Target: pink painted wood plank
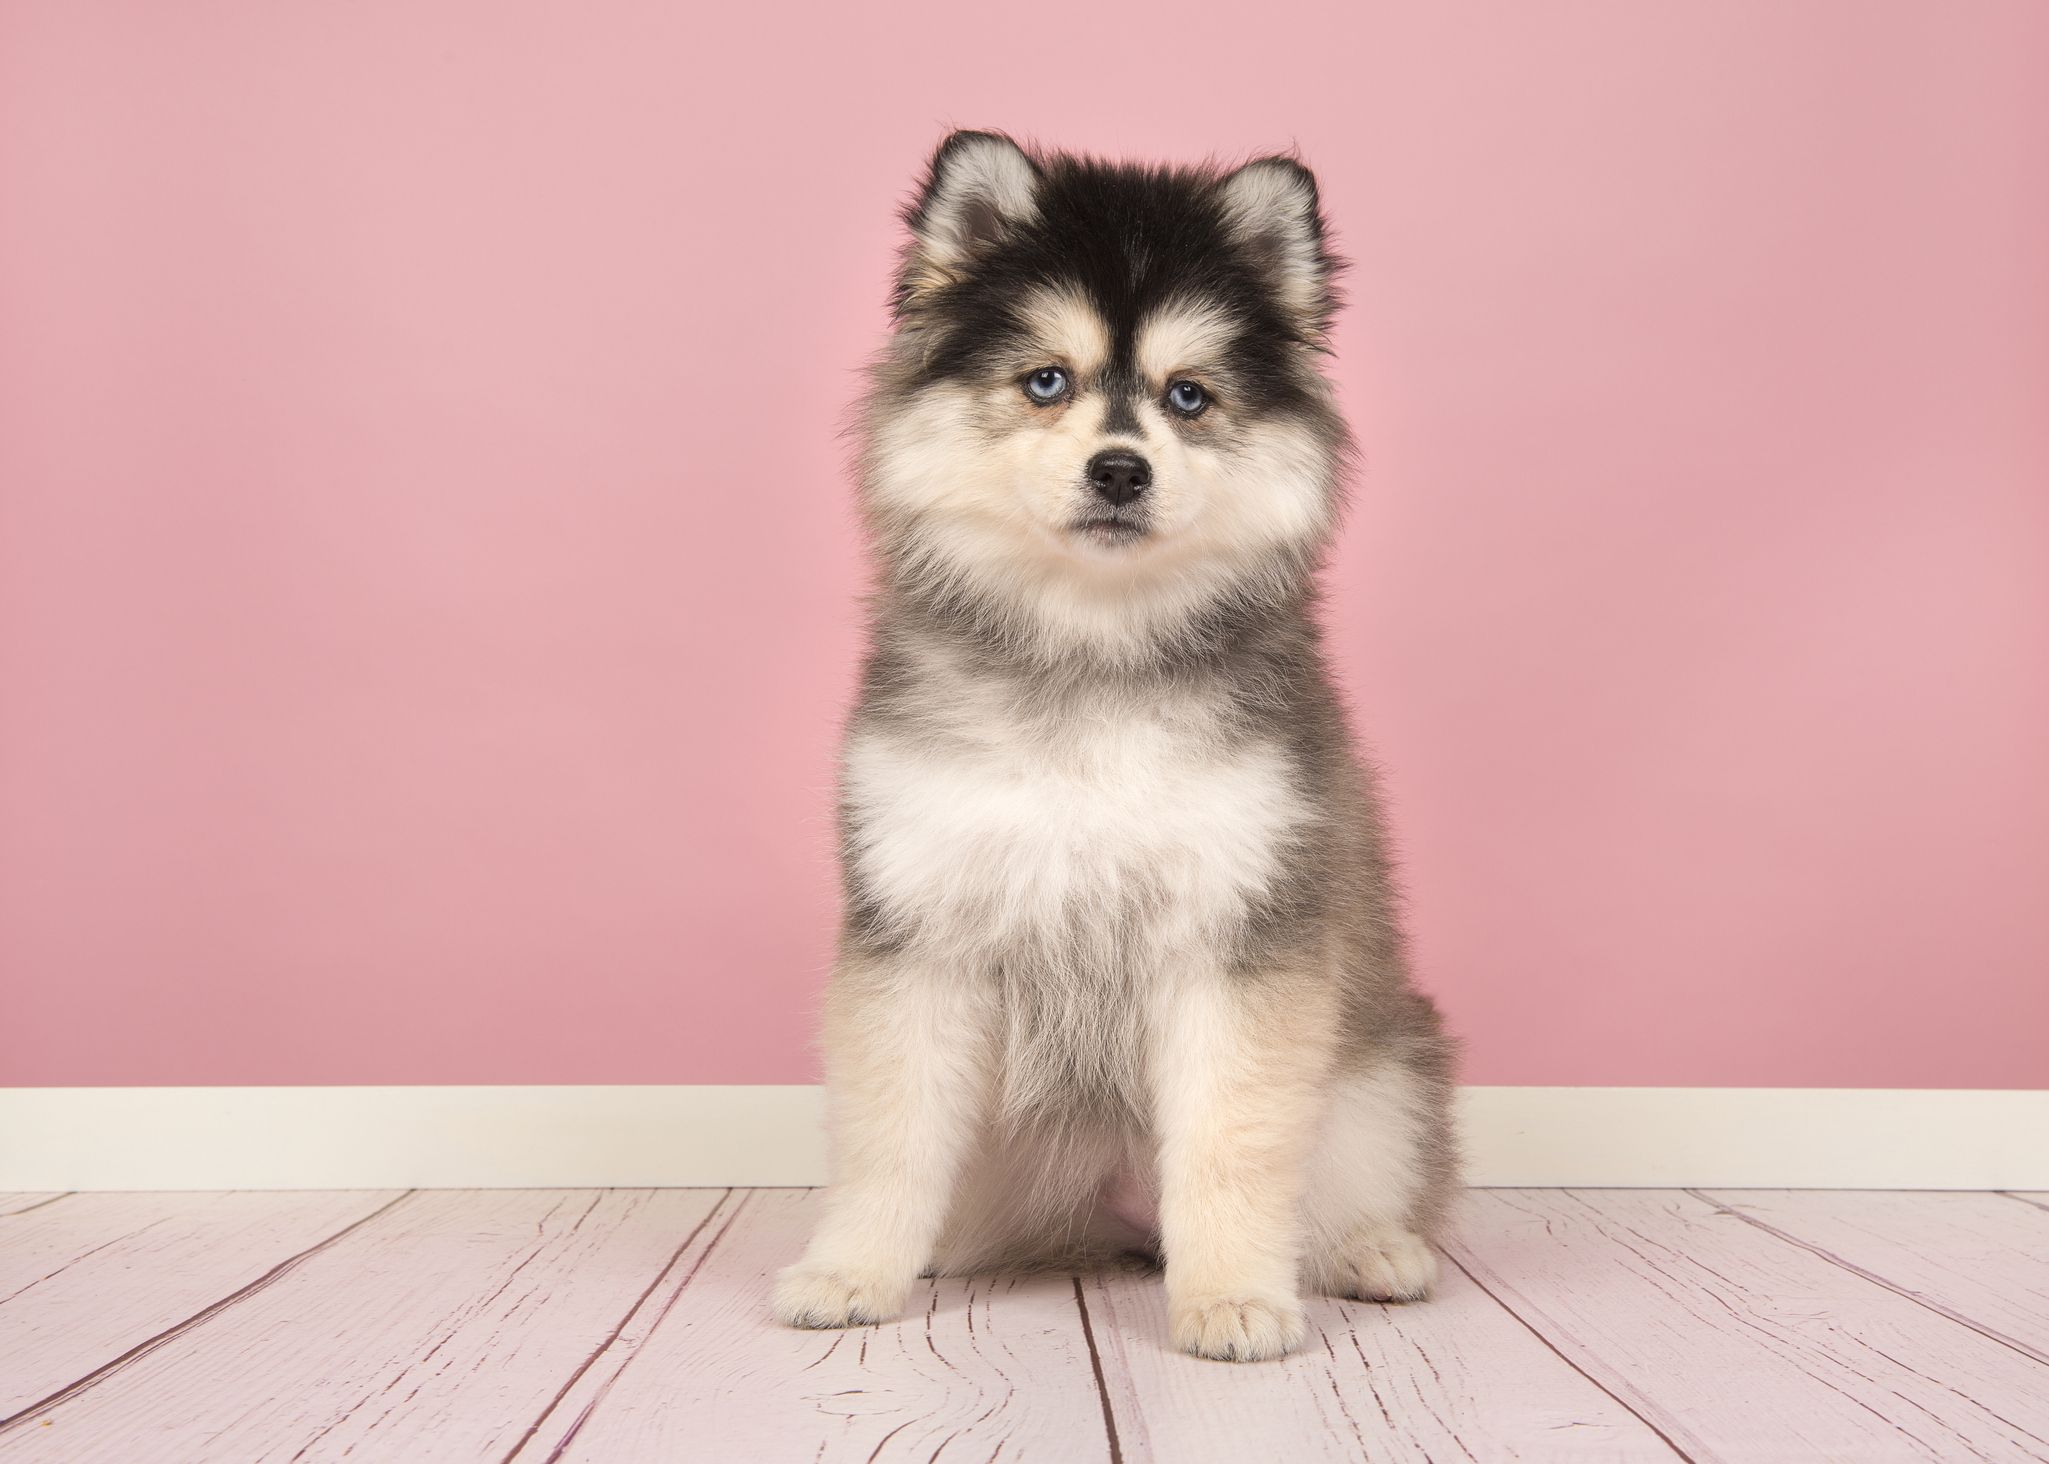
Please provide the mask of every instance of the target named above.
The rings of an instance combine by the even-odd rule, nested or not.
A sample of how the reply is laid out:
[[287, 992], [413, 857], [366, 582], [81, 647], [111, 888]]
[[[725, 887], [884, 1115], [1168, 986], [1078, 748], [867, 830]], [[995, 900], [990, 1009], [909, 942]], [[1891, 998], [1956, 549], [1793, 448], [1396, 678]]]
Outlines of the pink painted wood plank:
[[1278, 1363], [1238, 1366], [1194, 1359], [1167, 1346], [1164, 1287], [1156, 1274], [1103, 1275], [1083, 1282], [1089, 1318], [1126, 1460], [1378, 1460], [1675, 1461], [1680, 1456], [1648, 1426], [1562, 1358], [1455, 1266], [1448, 1266], [1437, 1298], [1423, 1304], [1389, 1305], [1320, 1299], [1309, 1302], [1311, 1332], [1304, 1350]]
[[692, 1272], [675, 1277], [530, 1440], [518, 1463], [610, 1464], [685, 1459], [748, 1461], [907, 1461], [1003, 1459], [1078, 1464], [1110, 1458], [1101, 1403], [1071, 1279], [1057, 1277], [948, 1280], [921, 1284], [905, 1321], [844, 1332], [804, 1332], [778, 1327], [767, 1316], [772, 1273], [798, 1255], [817, 1216], [817, 1195], [808, 1191], [754, 1191], [723, 1221], [720, 1236]]
[[12, 1416], [195, 1315], [393, 1201], [399, 1192], [77, 1194], [0, 1217], [0, 1420]]
[[9, 1192], [0, 1195], [0, 1219], [46, 1205], [64, 1197], [71, 1192]]
[[2039, 1463], [2049, 1452], [2049, 1375], [2035, 1360], [1684, 1191], [1490, 1191], [1472, 1195], [1463, 1229], [1447, 1248], [1478, 1280], [1569, 1358], [1696, 1460], [2005, 1461]]
[[278, 1278], [0, 1434], [0, 1458], [114, 1464], [151, 1460], [501, 1459], [513, 1449], [683, 1250], [725, 1191], [424, 1191], [408, 1196]]
[[1757, 1226], [1806, 1247], [2049, 1364], [2049, 1212], [1996, 1193], [1831, 1191], [1713, 1191], [1703, 1195]]

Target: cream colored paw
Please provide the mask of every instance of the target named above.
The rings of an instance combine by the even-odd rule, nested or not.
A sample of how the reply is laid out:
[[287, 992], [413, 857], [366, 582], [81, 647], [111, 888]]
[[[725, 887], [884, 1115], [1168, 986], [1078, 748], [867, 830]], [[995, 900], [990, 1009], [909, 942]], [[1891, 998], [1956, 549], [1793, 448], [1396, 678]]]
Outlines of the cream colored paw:
[[782, 1270], [775, 1286], [772, 1305], [776, 1319], [788, 1326], [803, 1328], [841, 1328], [886, 1322], [900, 1315], [909, 1289], [909, 1279], [863, 1273], [802, 1262]]
[[1246, 1362], [1279, 1358], [1301, 1344], [1306, 1328], [1302, 1306], [1292, 1297], [1262, 1299], [1206, 1298], [1174, 1303], [1170, 1307], [1170, 1327], [1173, 1343], [1184, 1351], [1209, 1359]]
[[1427, 1298], [1436, 1283], [1439, 1267], [1436, 1255], [1418, 1235], [1408, 1231], [1389, 1231], [1356, 1245], [1352, 1258], [1355, 1274], [1355, 1295], [1361, 1299], [1381, 1301], [1412, 1301]]

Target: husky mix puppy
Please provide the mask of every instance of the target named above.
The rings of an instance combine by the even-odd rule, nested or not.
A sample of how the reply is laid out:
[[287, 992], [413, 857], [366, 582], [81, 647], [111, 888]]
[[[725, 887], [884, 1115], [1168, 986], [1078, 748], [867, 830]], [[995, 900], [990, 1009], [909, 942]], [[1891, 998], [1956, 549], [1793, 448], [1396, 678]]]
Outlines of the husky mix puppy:
[[869, 655], [844, 750], [841, 810], [845, 921], [824, 1019], [836, 1174], [817, 1237], [775, 1288], [775, 1313], [795, 1326], [842, 1327], [895, 1317], [918, 1275], [1028, 1264], [1083, 1266], [1136, 1250], [1163, 1257], [1173, 1342], [1200, 1356], [1251, 1361], [1284, 1354], [1304, 1336], [1301, 1288], [1378, 1300], [1423, 1297], [1437, 1270], [1429, 1245], [1455, 1189], [1450, 1042], [1408, 976], [1374, 782], [1356, 755], [1320, 642], [1313, 580], [1337, 520], [1347, 436], [1321, 372], [1335, 271], [1312, 174], [1293, 159], [1267, 157], [1234, 170], [1118, 166], [1026, 150], [999, 134], [961, 131], [944, 141], [907, 216], [911, 238], [895, 293], [895, 328], [867, 401], [860, 497], [879, 570]]

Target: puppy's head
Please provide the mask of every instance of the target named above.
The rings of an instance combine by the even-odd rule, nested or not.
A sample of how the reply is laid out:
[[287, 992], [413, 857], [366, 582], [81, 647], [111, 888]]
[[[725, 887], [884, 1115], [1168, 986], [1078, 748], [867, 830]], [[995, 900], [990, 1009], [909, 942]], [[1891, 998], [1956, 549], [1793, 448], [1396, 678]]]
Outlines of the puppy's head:
[[1293, 159], [1264, 158], [1232, 171], [1143, 169], [1027, 152], [1003, 135], [960, 131], [941, 145], [907, 217], [911, 238], [896, 291], [896, 331], [872, 400], [863, 493], [885, 555], [900, 576], [1063, 653], [1088, 650], [1133, 657], [1231, 596], [1272, 598], [1300, 585], [1331, 530], [1344, 434], [1317, 366], [1332, 307], [1332, 270], [1313, 176]]

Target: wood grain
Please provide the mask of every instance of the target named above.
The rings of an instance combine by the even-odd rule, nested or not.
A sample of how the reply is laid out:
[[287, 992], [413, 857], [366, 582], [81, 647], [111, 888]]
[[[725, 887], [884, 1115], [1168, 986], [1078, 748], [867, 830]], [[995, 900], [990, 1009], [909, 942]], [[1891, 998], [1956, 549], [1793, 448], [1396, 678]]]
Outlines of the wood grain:
[[723, 1191], [495, 1191], [415, 1193], [209, 1319], [99, 1377], [90, 1387], [0, 1434], [0, 1458], [96, 1461], [211, 1459], [496, 1459], [512, 1451], [584, 1361], [597, 1351], [725, 1195]]
[[2040, 1461], [2049, 1450], [2049, 1375], [2034, 1360], [1688, 1193], [1630, 1191], [1485, 1191], [1472, 1196], [1464, 1233], [1449, 1249], [1494, 1295], [1695, 1460]]
[[159, 1336], [392, 1201], [397, 1192], [79, 1194], [0, 1216], [0, 1420], [49, 1397], [120, 1355]]
[[2049, 1196], [1921, 1193], [1494, 1191], [1472, 1195], [1439, 1301], [1410, 1307], [1313, 1302], [1310, 1347], [1284, 1363], [1237, 1367], [1188, 1359], [1166, 1347], [1163, 1290], [1156, 1275], [1006, 1277], [924, 1283], [905, 1322], [843, 1333], [793, 1333], [766, 1318], [769, 1277], [801, 1249], [819, 1200], [809, 1191], [476, 1191], [427, 1193], [4, 1196], [0, 1228], [0, 1377], [12, 1394], [55, 1401], [0, 1425], [0, 1461], [449, 1460], [489, 1464], [650, 1464], [664, 1460], [1043, 1461], [1401, 1460], [1998, 1461], [2048, 1459]]
[[1675, 1461], [1679, 1456], [1653, 1430], [1505, 1311], [1465, 1274], [1452, 1265], [1431, 1302], [1398, 1306], [1320, 1299], [1309, 1303], [1310, 1339], [1302, 1351], [1278, 1363], [1236, 1367], [1189, 1357], [1167, 1347], [1164, 1289], [1159, 1276], [1125, 1274], [1091, 1277], [1084, 1284], [1088, 1313], [1126, 1458], [1344, 1460]]
[[1110, 1458], [1102, 1409], [1070, 1279], [1055, 1277], [947, 1280], [919, 1284], [905, 1321], [836, 1333], [783, 1329], [768, 1321], [767, 1300], [772, 1273], [798, 1255], [817, 1216], [815, 1191], [753, 1191], [736, 1208], [699, 1264], [673, 1278], [569, 1396], [517, 1457], [521, 1464], [558, 1460], [592, 1464], [696, 1458], [708, 1460], [901, 1461], [1016, 1459], [1078, 1464]]
[[1945, 1192], [1717, 1191], [1702, 1195], [1741, 1217], [2049, 1364], [2049, 1213], [2001, 1195]]

